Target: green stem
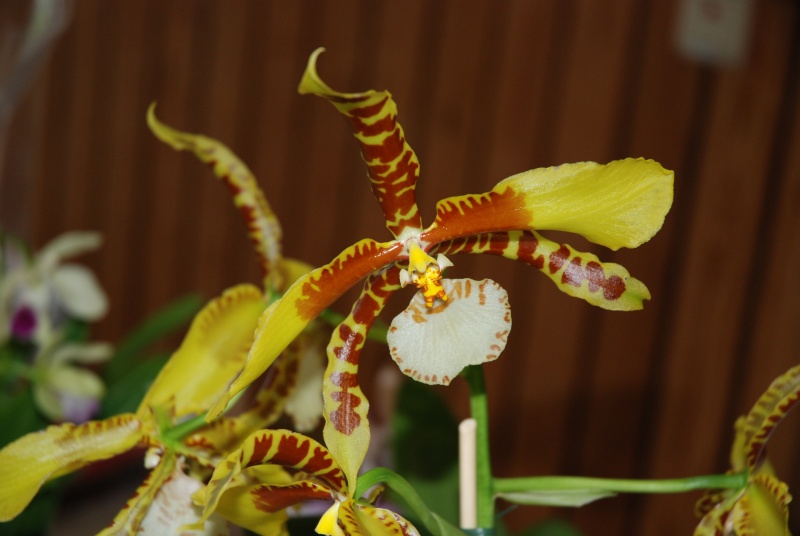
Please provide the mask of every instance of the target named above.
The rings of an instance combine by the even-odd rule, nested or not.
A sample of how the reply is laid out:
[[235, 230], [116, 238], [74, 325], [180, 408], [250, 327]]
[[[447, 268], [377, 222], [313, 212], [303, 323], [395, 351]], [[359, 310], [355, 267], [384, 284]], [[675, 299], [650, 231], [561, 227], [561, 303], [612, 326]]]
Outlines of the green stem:
[[179, 424], [166, 429], [162, 437], [165, 443], [177, 445], [188, 435], [198, 429], [206, 425], [205, 414], [201, 414]]
[[719, 475], [707, 475], [675, 479], [649, 480], [615, 479], [585, 477], [559, 476], [526, 477], [518, 478], [494, 478], [494, 488], [496, 493], [503, 493], [533, 491], [549, 491], [592, 490], [628, 493], [679, 493], [703, 489], [738, 489], [744, 487], [747, 482], [747, 475], [744, 473]]
[[422, 499], [410, 483], [395, 472], [385, 468], [379, 467], [366, 472], [358, 477], [355, 494], [355, 498], [360, 498], [372, 487], [381, 483], [385, 484], [400, 496], [409, 507], [417, 519], [433, 534], [439, 536], [464, 536], [462, 532], [435, 513], [430, 511]]
[[469, 385], [470, 397], [470, 407], [471, 415], [476, 421], [477, 426], [476, 433], [477, 523], [479, 528], [494, 528], [494, 496], [495, 492], [492, 475], [489, 444], [488, 402], [483, 371], [481, 365], [466, 367], [463, 373]]

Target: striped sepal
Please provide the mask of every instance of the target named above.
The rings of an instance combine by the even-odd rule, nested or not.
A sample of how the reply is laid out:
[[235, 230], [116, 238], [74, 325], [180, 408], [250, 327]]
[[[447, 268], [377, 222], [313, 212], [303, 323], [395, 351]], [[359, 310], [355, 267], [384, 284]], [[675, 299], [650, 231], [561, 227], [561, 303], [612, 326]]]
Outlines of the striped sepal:
[[764, 448], [770, 436], [777, 426], [800, 399], [800, 365], [792, 368], [776, 379], [772, 383], [755, 404], [745, 419], [742, 432], [744, 436], [744, 454], [746, 467], [751, 468], [756, 467], [763, 457]]
[[[359, 358], [369, 330], [391, 295], [399, 288], [399, 269], [394, 266], [368, 278], [360, 296], [348, 316], [334, 331], [327, 349], [328, 365], [323, 382], [323, 400], [326, 423], [323, 431], [326, 444], [344, 471], [350, 483], [354, 483], [370, 442], [370, 434], [367, 416], [369, 404], [360, 387], [358, 375]], [[350, 490], [351, 496], [356, 488], [352, 484]]]
[[249, 236], [255, 248], [263, 271], [265, 288], [280, 288], [282, 284], [280, 271], [275, 269], [281, 258], [281, 242], [282, 232], [279, 222], [250, 170], [233, 152], [217, 140], [200, 135], [190, 134], [176, 130], [160, 122], [155, 115], [155, 102], [148, 108], [147, 121], [152, 132], [161, 140], [177, 150], [187, 150], [192, 152], [203, 162], [209, 165], [215, 174], [230, 190], [236, 207], [240, 210], [246, 222]]
[[290, 343], [320, 313], [360, 280], [375, 271], [397, 260], [402, 253], [403, 244], [398, 242], [380, 243], [370, 239], [363, 239], [343, 251], [331, 262], [299, 278], [286, 292], [282, 298], [272, 304], [261, 316], [255, 338], [243, 370], [230, 387], [208, 412], [208, 418], [213, 419], [222, 413], [232, 397], [258, 378]]
[[344, 474], [327, 449], [316, 441], [300, 434], [284, 430], [261, 430], [252, 434], [216, 468], [206, 488], [203, 520], [215, 511], [224, 493], [230, 488], [243, 485], [239, 475], [249, 468], [262, 469], [262, 466], [277, 466], [305, 473], [311, 479], [289, 484], [279, 473], [269, 470], [248, 471], [248, 478], [258, 480], [259, 493], [253, 494], [251, 500], [258, 503], [255, 508], [265, 512], [275, 512], [292, 504], [311, 499], [331, 499], [336, 494], [344, 494], [347, 488]]
[[318, 57], [324, 49], [319, 48], [311, 56], [299, 87], [300, 94], [313, 94], [324, 98], [336, 107], [347, 119], [361, 148], [362, 156], [367, 165], [373, 193], [383, 210], [387, 227], [395, 237], [400, 237], [405, 230], [420, 231], [422, 224], [415, 197], [415, 188], [419, 173], [419, 163], [415, 154], [406, 141], [403, 130], [397, 120], [397, 107], [389, 92], [372, 90], [360, 93], [341, 93], [333, 90], [323, 82], [317, 74], [316, 63]]
[[434, 248], [434, 252], [449, 255], [459, 253], [482, 253], [498, 255], [524, 262], [538, 269], [552, 280], [560, 290], [571, 296], [583, 299], [593, 305], [610, 310], [637, 310], [643, 308], [643, 300], [650, 300], [650, 293], [642, 282], [632, 277], [626, 269], [618, 264], [601, 262], [594, 254], [577, 251], [568, 245], [555, 243], [534, 232], [510, 231], [512, 232], [488, 233], [448, 241]]

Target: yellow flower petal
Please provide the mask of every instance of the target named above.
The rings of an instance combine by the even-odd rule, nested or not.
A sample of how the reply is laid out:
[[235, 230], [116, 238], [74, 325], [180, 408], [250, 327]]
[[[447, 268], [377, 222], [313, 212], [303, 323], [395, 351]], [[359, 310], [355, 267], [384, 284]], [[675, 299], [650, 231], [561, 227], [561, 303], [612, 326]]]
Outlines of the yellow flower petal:
[[549, 229], [578, 233], [593, 242], [615, 250], [621, 247], [633, 248], [649, 240], [661, 227], [673, 200], [673, 173], [661, 167], [656, 161], [640, 159], [625, 159], [602, 165], [591, 162], [578, 163], [528, 171], [501, 181], [493, 191], [501, 193], [509, 189], [524, 195], [526, 204], [533, 213], [532, 227], [538, 230]]
[[163, 368], [140, 406], [140, 410], [153, 406], [167, 405], [174, 397], [176, 415], [204, 412], [227, 388], [229, 384], [242, 367], [253, 339], [259, 316], [264, 308], [261, 291], [251, 285], [241, 285], [227, 290], [219, 297], [211, 301], [195, 318], [182, 344]]
[[81, 425], [67, 424], [49, 427], [42, 431], [26, 435], [0, 450], [0, 473], [4, 482], [0, 489], [0, 521], [7, 521], [17, 516], [30, 502], [43, 484], [49, 480], [78, 469], [94, 461], [106, 459], [127, 451], [134, 447], [142, 437], [142, 424], [133, 414], [124, 414], [102, 421], [92, 421]]
[[475, 281], [470, 279], [442, 279], [441, 282], [449, 298], [446, 302], [438, 302], [432, 307], [427, 307], [421, 291], [416, 294], [407, 308], [393, 320], [387, 335], [387, 341], [392, 357], [405, 374], [422, 383], [447, 385], [465, 366], [481, 364], [496, 359], [505, 347], [511, 327], [511, 316], [507, 292], [492, 280]]

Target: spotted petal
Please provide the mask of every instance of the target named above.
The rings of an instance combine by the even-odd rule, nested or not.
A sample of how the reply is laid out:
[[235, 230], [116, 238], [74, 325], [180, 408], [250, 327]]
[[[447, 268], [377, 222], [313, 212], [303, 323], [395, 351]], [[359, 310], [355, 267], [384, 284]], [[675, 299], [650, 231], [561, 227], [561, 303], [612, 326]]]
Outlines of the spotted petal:
[[373, 193], [383, 210], [387, 227], [396, 238], [408, 233], [421, 230], [422, 224], [415, 197], [415, 188], [419, 173], [419, 163], [415, 154], [406, 141], [403, 130], [397, 120], [397, 107], [389, 92], [372, 90], [360, 93], [341, 93], [333, 90], [322, 81], [316, 71], [316, 60], [325, 49], [319, 48], [311, 56], [299, 87], [300, 94], [313, 94], [324, 98], [346, 117], [361, 148], [362, 157], [366, 163]]
[[368, 331], [392, 294], [399, 289], [399, 268], [392, 267], [370, 277], [365, 284], [361, 294], [348, 316], [335, 330], [328, 346], [328, 365], [323, 383], [324, 412], [326, 421], [323, 432], [326, 443], [332, 454], [344, 471], [351, 485], [349, 491], [352, 496], [357, 475], [369, 447], [370, 435], [368, 417], [369, 404], [361, 389], [358, 374], [359, 359]]
[[460, 253], [487, 254], [498, 255], [523, 262], [539, 270], [551, 279], [561, 291], [571, 296], [583, 299], [591, 304], [605, 309], [625, 311], [642, 309], [644, 301], [650, 299], [649, 290], [642, 282], [630, 276], [629, 272], [621, 265], [600, 261], [595, 255], [578, 251], [566, 244], [558, 244], [530, 231], [512, 231], [508, 232], [484, 233], [445, 242], [434, 248], [433, 252], [448, 255]]
[[279, 222], [250, 170], [229, 148], [215, 139], [176, 130], [160, 122], [155, 115], [155, 103], [148, 108], [147, 119], [148, 125], [153, 133], [161, 140], [177, 150], [190, 150], [203, 162], [211, 166], [214, 174], [226, 185], [233, 195], [235, 205], [242, 213], [246, 221], [249, 236], [259, 258], [263, 273], [266, 288], [280, 288], [282, 284], [280, 272], [275, 269], [281, 257], [281, 240], [282, 232]]
[[29, 503], [45, 482], [83, 467], [92, 462], [109, 458], [127, 451], [134, 447], [143, 438], [141, 422], [132, 414], [124, 414], [102, 421], [91, 421], [81, 425], [67, 424], [51, 426], [44, 430], [26, 435], [0, 450], [0, 473], [4, 483], [0, 488], [0, 521], [7, 521], [17, 516]]
[[427, 307], [421, 292], [416, 294], [407, 308], [392, 321], [387, 337], [392, 357], [405, 374], [423, 383], [446, 385], [466, 366], [480, 364], [496, 359], [504, 349], [511, 326], [511, 316], [507, 292], [492, 280], [475, 281], [470, 279], [442, 279], [442, 283], [449, 298], [446, 302], [439, 301], [432, 307]]
[[226, 291], [207, 305], [197, 314], [182, 344], [162, 369], [139, 408], [164, 405], [174, 398], [176, 415], [204, 412], [225, 390], [243, 364], [252, 341], [259, 315], [264, 308], [261, 292], [253, 285], [240, 285]]
[[655, 161], [639, 159], [624, 159], [604, 165], [588, 162], [536, 169], [510, 177], [502, 181], [491, 191], [484, 194], [453, 197], [438, 202], [436, 221], [420, 236], [423, 242], [433, 244], [464, 236], [495, 231], [524, 230], [557, 230], [578, 233], [593, 242], [615, 250], [621, 247], [637, 247], [651, 238], [661, 227], [672, 202], [673, 173], [664, 169]]
[[259, 377], [288, 345], [314, 318], [360, 280], [375, 271], [399, 259], [403, 249], [402, 242], [379, 243], [370, 239], [364, 239], [344, 250], [331, 262], [299, 278], [286, 292], [283, 297], [267, 308], [261, 316], [255, 339], [242, 371], [230, 387], [209, 410], [207, 418], [212, 419], [221, 414], [233, 396]]

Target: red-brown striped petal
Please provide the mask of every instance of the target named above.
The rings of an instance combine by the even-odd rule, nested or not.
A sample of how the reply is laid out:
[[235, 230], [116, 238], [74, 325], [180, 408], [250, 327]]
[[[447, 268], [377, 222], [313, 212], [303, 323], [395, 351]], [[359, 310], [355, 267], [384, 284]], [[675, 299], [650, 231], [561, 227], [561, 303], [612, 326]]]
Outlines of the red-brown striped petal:
[[415, 197], [415, 188], [419, 173], [419, 163], [415, 154], [406, 141], [403, 130], [397, 120], [397, 107], [389, 92], [372, 90], [360, 93], [341, 93], [333, 90], [320, 79], [316, 70], [316, 60], [324, 49], [319, 48], [311, 56], [299, 87], [300, 94], [312, 94], [325, 98], [347, 119], [360, 146], [363, 159], [366, 163], [373, 193], [379, 202], [386, 220], [386, 226], [395, 237], [399, 237], [406, 231], [418, 231], [423, 228]]
[[[344, 471], [350, 483], [354, 483], [369, 445], [370, 435], [367, 416], [369, 405], [359, 385], [358, 370], [360, 354], [366, 339], [367, 333], [391, 296], [399, 287], [399, 269], [393, 266], [367, 280], [360, 296], [348, 316], [334, 331], [328, 347], [328, 365], [323, 383], [323, 399], [326, 422], [323, 432], [326, 443], [332, 454]], [[352, 484], [350, 490], [351, 495], [355, 490]]]
[[281, 258], [281, 242], [282, 232], [278, 219], [271, 208], [251, 171], [234, 153], [219, 141], [200, 135], [190, 134], [176, 130], [158, 121], [154, 113], [155, 102], [148, 108], [147, 121], [152, 132], [161, 140], [177, 150], [189, 150], [212, 168], [214, 174], [226, 185], [233, 196], [234, 203], [241, 212], [246, 222], [249, 236], [258, 256], [264, 276], [265, 288], [279, 289], [282, 285], [282, 275], [276, 267]]
[[650, 293], [642, 282], [632, 277], [626, 269], [618, 264], [601, 262], [594, 254], [576, 251], [568, 245], [555, 243], [534, 232], [509, 231], [511, 232], [486, 233], [447, 241], [433, 248], [431, 252], [449, 255], [459, 253], [487, 253], [521, 261], [536, 268], [549, 277], [560, 290], [571, 296], [583, 299], [591, 304], [610, 310], [635, 310], [643, 308], [643, 301], [650, 299]]
[[776, 379], [759, 399], [746, 417], [743, 425], [745, 466], [751, 469], [759, 464], [763, 457], [765, 446], [770, 436], [777, 426], [800, 399], [800, 366], [795, 366]]
[[300, 278], [289, 288], [281, 299], [275, 302], [262, 314], [252, 347], [245, 363], [244, 368], [225, 394], [208, 411], [208, 419], [213, 419], [222, 413], [233, 396], [259, 377], [288, 345], [314, 318], [360, 280], [375, 271], [396, 261], [403, 251], [403, 244], [399, 242], [379, 243], [370, 239], [364, 239], [346, 249], [327, 265], [320, 267]]

